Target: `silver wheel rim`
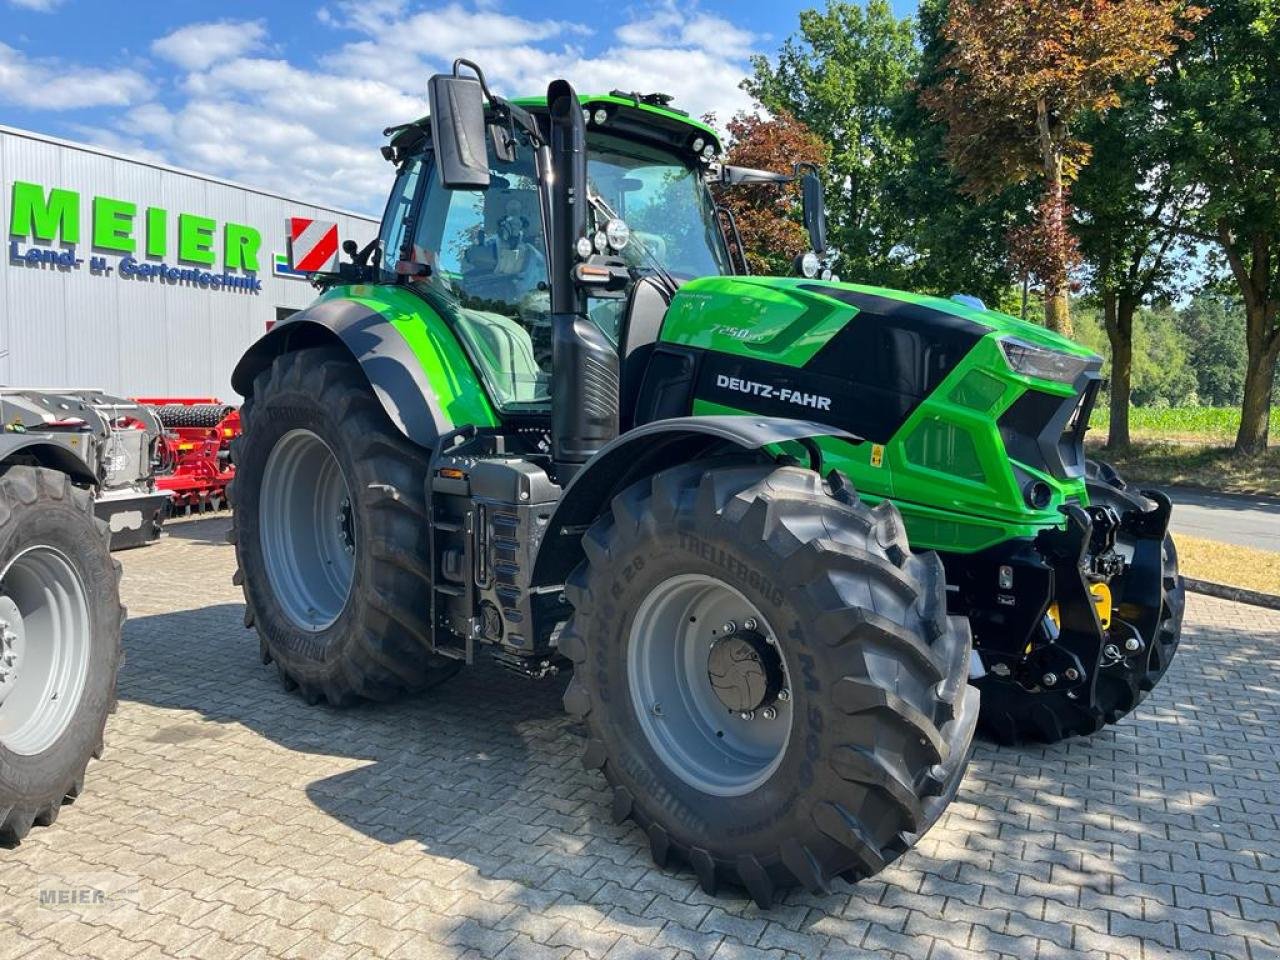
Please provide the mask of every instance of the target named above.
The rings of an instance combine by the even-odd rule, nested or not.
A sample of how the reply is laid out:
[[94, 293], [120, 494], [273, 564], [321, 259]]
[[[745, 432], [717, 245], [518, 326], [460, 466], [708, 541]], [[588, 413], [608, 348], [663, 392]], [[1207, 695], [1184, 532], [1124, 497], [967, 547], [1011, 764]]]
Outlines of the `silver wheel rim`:
[[36, 545], [18, 554], [0, 575], [0, 745], [14, 753], [28, 756], [43, 753], [65, 733], [81, 701], [87, 677], [92, 640], [92, 627], [86, 591], [79, 575], [63, 552], [50, 546]]
[[283, 435], [270, 452], [264, 472], [260, 500], [260, 537], [266, 571], [276, 599], [286, 616], [299, 628], [316, 633], [330, 626], [344, 610], [354, 578], [357, 532], [351, 493], [340, 465], [331, 448], [314, 432], [297, 428]]
[[710, 795], [738, 797], [762, 786], [781, 765], [792, 726], [792, 703], [783, 659], [779, 656], [782, 671], [780, 689], [747, 715], [729, 710], [714, 688], [707, 671], [713, 645], [725, 639], [725, 626], [739, 628], [748, 623], [780, 654], [775, 633], [755, 606], [734, 588], [711, 576], [687, 574], [667, 579], [655, 587], [638, 607], [630, 630], [627, 655], [630, 695], [637, 719], [655, 753], [668, 769], [690, 786]]

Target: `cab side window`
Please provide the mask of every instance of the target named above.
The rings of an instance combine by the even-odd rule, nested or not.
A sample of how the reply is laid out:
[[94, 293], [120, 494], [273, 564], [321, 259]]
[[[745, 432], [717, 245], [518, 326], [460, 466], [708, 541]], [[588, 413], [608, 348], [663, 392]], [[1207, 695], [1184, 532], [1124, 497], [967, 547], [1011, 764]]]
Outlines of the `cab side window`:
[[409, 158], [402, 164], [398, 172], [379, 231], [379, 244], [381, 251], [381, 270], [385, 279], [394, 278], [395, 264], [400, 258], [405, 236], [406, 225], [412, 211], [424, 162], [421, 156]]

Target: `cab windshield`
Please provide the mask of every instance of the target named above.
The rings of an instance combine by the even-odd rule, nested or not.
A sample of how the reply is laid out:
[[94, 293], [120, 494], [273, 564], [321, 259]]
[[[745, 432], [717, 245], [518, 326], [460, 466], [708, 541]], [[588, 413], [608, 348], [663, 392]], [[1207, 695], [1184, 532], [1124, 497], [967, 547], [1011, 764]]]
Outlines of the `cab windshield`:
[[[588, 181], [590, 190], [631, 227], [633, 240], [621, 255], [641, 272], [653, 268], [641, 245], [674, 277], [683, 280], [709, 275], [731, 274], [732, 270], [712, 202], [699, 168], [688, 165], [668, 151], [595, 132], [588, 135]], [[596, 211], [596, 228], [603, 228], [603, 217]]]

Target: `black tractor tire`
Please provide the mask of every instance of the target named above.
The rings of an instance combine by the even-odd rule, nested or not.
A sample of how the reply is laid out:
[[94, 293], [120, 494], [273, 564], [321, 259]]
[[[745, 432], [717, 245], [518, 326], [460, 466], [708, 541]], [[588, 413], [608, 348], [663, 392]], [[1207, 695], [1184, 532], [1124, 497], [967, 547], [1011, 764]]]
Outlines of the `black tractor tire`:
[[[236, 474], [228, 488], [238, 568], [232, 580], [244, 588], [246, 627], [257, 627], [263, 664], [275, 663], [285, 689], [297, 689], [306, 702], [344, 706], [363, 700], [385, 701], [430, 688], [456, 674], [461, 663], [432, 652], [426, 599], [432, 589], [425, 491], [430, 452], [408, 441], [386, 416], [358, 365], [341, 348], [310, 348], [282, 354], [255, 379], [251, 395], [241, 407], [242, 433], [231, 445]], [[331, 451], [349, 491], [353, 572], [337, 617], [321, 629], [306, 628], [288, 614], [267, 567], [262, 534], [264, 472], [272, 452], [286, 435], [301, 431], [319, 438]]]
[[[1149, 645], [1146, 658], [1101, 669], [1094, 685], [1092, 701], [1070, 698], [1064, 693], [1029, 693], [1003, 682], [982, 684], [984, 709], [979, 728], [982, 735], [1001, 744], [1013, 745], [1031, 742], [1055, 743], [1073, 736], [1090, 736], [1132, 712], [1158, 684], [1169, 667], [1180, 641], [1185, 602], [1185, 586], [1179, 573], [1176, 546], [1171, 535], [1166, 534], [1162, 547], [1161, 610], [1155, 641]], [[1153, 510], [1155, 504], [1125, 482], [1109, 463], [1087, 460], [1085, 478], [1090, 504], [1109, 505], [1119, 513]]]
[[[654, 860], [661, 866], [673, 858], [689, 863], [708, 894], [722, 883], [741, 885], [763, 909], [782, 889], [798, 884], [819, 893], [837, 876], [852, 881], [875, 874], [913, 845], [952, 799], [966, 766], [978, 710], [978, 693], [967, 685], [971, 641], [967, 619], [947, 616], [943, 567], [935, 553], [911, 553], [898, 510], [886, 501], [869, 508], [842, 481], [828, 485], [813, 471], [785, 466], [704, 461], [667, 470], [625, 489], [584, 536], [585, 561], [572, 573], [566, 592], [575, 612], [561, 635], [560, 648], [576, 664], [564, 706], [586, 725], [584, 766], [601, 770], [612, 788], [612, 814], [618, 822], [631, 818], [647, 836]], [[653, 592], [690, 576], [725, 584], [760, 611], [775, 635], [789, 686], [790, 727], [774, 766], [744, 792], [728, 796], [693, 786], [642, 727], [630, 658], [638, 609]]]
[[[35, 826], [52, 825], [63, 805], [81, 794], [89, 759], [102, 756], [106, 720], [115, 707], [117, 672], [122, 661], [121, 638], [125, 612], [119, 600], [120, 564], [110, 556], [108, 526], [94, 517], [90, 493], [73, 485], [66, 474], [41, 467], [0, 467], [0, 620], [1, 670], [12, 670], [0, 684], [13, 683], [0, 700], [0, 844], [15, 845]], [[27, 644], [60, 651], [47, 674], [36, 673]], [[27, 669], [32, 677], [46, 677], [36, 687], [43, 702], [33, 714], [20, 684]], [[68, 706], [54, 707], [48, 684], [72, 701]], [[4, 658], [22, 645], [11, 663]], [[11, 624], [6, 618], [16, 608], [18, 615]], [[57, 681], [58, 676], [81, 677], [77, 680]]]

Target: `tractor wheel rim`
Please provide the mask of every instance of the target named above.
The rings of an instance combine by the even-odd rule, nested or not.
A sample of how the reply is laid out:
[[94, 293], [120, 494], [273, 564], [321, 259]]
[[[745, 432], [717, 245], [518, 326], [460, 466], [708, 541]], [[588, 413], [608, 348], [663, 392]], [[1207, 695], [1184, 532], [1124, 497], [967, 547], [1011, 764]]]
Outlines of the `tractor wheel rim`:
[[[630, 697], [638, 723], [661, 762], [681, 780], [703, 793], [720, 796], [740, 796], [761, 787], [781, 765], [792, 726], [792, 701], [777, 636], [756, 607], [738, 590], [711, 576], [685, 573], [657, 584], [637, 608], [629, 633], [627, 659]], [[767, 646], [766, 669], [752, 669], [749, 676], [732, 681], [726, 693], [723, 665], [729, 661], [751, 660]], [[716, 644], [735, 644], [730, 658]]]
[[283, 435], [270, 452], [264, 472], [260, 502], [260, 537], [266, 571], [276, 599], [288, 619], [301, 630], [318, 633], [333, 624], [345, 608], [354, 580], [358, 534], [350, 489], [339, 463], [331, 448], [314, 432], [298, 428]]
[[29, 756], [43, 753], [58, 740], [67, 729], [80, 703], [88, 676], [92, 637], [92, 626], [84, 583], [66, 555], [50, 545], [35, 545], [16, 555], [0, 575], [0, 746], [16, 754]]

